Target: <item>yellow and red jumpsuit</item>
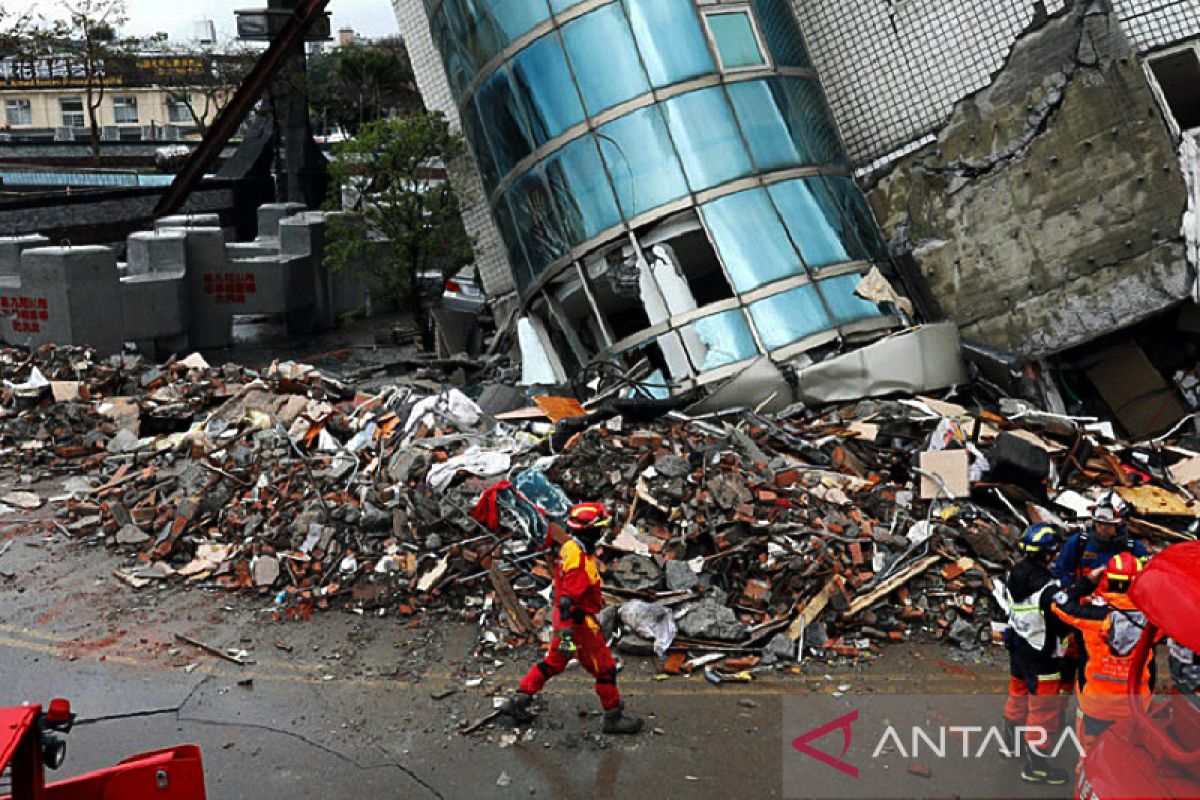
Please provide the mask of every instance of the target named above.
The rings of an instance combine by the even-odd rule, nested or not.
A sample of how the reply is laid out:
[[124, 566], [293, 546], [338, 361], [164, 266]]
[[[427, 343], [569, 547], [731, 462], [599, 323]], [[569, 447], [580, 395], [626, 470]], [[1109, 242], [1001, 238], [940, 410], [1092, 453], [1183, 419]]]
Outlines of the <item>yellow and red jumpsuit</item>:
[[[520, 684], [520, 691], [532, 695], [541, 691], [550, 678], [564, 671], [571, 658], [575, 658], [595, 678], [595, 690], [605, 711], [619, 707], [620, 697], [616, 684], [616, 662], [594, 617], [605, 605], [601, 594], [602, 584], [594, 555], [588, 554], [577, 541], [570, 539], [561, 546], [554, 570], [553, 583], [553, 634], [546, 656], [527, 672]], [[576, 649], [574, 653], [562, 652], [559, 632], [569, 626]], [[573, 611], [568, 619], [561, 618], [561, 597], [569, 597]]]
[[[1094, 740], [1114, 722], [1131, 714], [1127, 686], [1133, 663], [1133, 650], [1145, 625], [1145, 618], [1126, 594], [1098, 590], [1089, 602], [1084, 600], [1097, 587], [1090, 578], [1082, 577], [1068, 590], [1055, 596], [1054, 610], [1058, 617], [1082, 633], [1086, 655], [1083, 686], [1079, 693], [1079, 716], [1077, 733], [1085, 754]], [[1152, 652], [1142, 675], [1138, 676], [1137, 691], [1149, 705], [1151, 689]]]

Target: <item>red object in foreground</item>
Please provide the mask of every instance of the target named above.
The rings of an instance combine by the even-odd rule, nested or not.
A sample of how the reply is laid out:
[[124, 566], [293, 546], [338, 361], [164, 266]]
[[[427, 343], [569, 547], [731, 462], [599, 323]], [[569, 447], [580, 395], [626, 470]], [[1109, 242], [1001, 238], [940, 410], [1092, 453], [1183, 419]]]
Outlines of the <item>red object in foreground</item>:
[[11, 795], [0, 796], [0, 800], [140, 800], [152, 798], [167, 800], [206, 800], [200, 751], [196, 745], [186, 745], [135, 755], [113, 766], [47, 785], [45, 781], [45, 767], [60, 767], [66, 754], [66, 745], [60, 734], [68, 733], [75, 719], [66, 700], [53, 700], [44, 715], [40, 705], [0, 709], [0, 773], [8, 772]]
[[1132, 715], [1117, 723], [1099, 737], [1086, 759], [1075, 791], [1077, 800], [1126, 800], [1160, 798], [1200, 798], [1200, 711], [1189, 697], [1174, 694], [1167, 702], [1153, 704], [1148, 712], [1134, 696], [1136, 676], [1140, 675], [1152, 646], [1160, 631], [1194, 652], [1200, 652], [1200, 541], [1174, 545], [1153, 558], [1133, 583], [1129, 593], [1139, 609], [1146, 614], [1149, 623], [1138, 644], [1129, 687]]

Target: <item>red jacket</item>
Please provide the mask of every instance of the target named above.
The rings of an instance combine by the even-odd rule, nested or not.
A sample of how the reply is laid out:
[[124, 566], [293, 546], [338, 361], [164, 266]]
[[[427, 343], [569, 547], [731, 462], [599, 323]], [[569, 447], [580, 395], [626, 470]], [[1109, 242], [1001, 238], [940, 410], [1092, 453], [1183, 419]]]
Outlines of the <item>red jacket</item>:
[[560, 627], [570, 621], [560, 619], [560, 598], [564, 596], [569, 597], [573, 605], [589, 616], [599, 613], [605, 605], [601, 592], [602, 583], [598, 570], [595, 556], [586, 553], [580, 545], [571, 538], [561, 546], [555, 566], [553, 583], [554, 589], [554, 622], [556, 627]]

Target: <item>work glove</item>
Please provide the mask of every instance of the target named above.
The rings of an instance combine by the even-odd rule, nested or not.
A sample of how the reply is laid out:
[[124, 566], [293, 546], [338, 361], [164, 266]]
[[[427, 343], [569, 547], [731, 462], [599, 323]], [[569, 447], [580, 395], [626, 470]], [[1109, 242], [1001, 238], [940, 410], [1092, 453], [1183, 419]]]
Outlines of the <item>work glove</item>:
[[562, 623], [567, 624], [583, 624], [586, 618], [586, 616], [582, 609], [576, 607], [570, 597], [563, 595], [559, 600], [559, 617]]
[[558, 651], [566, 655], [571, 655], [576, 652], [577, 647], [573, 639], [573, 630], [569, 625], [558, 631], [559, 641]]

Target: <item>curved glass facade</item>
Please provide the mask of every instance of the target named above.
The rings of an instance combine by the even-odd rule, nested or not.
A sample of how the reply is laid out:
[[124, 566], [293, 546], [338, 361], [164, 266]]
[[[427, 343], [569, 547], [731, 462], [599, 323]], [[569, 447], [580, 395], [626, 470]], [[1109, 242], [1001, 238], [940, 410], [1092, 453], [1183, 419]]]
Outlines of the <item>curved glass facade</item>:
[[849, 165], [787, 0], [697, 4], [696, 0], [613, 0], [604, 4], [574, 0], [427, 0], [433, 33], [524, 302], [533, 300], [549, 278], [625, 238], [637, 243], [638, 231], [671, 214], [691, 209], [715, 263], [704, 268], [727, 284], [733, 295], [712, 301], [707, 277], [696, 293], [709, 303], [653, 321], [668, 334], [622, 335], [635, 348], [654, 338], [678, 338], [671, 350], [687, 353], [691, 377], [883, 315], [877, 306], [852, 294], [861, 273], [887, 253], [864, 197], [848, 175]]

